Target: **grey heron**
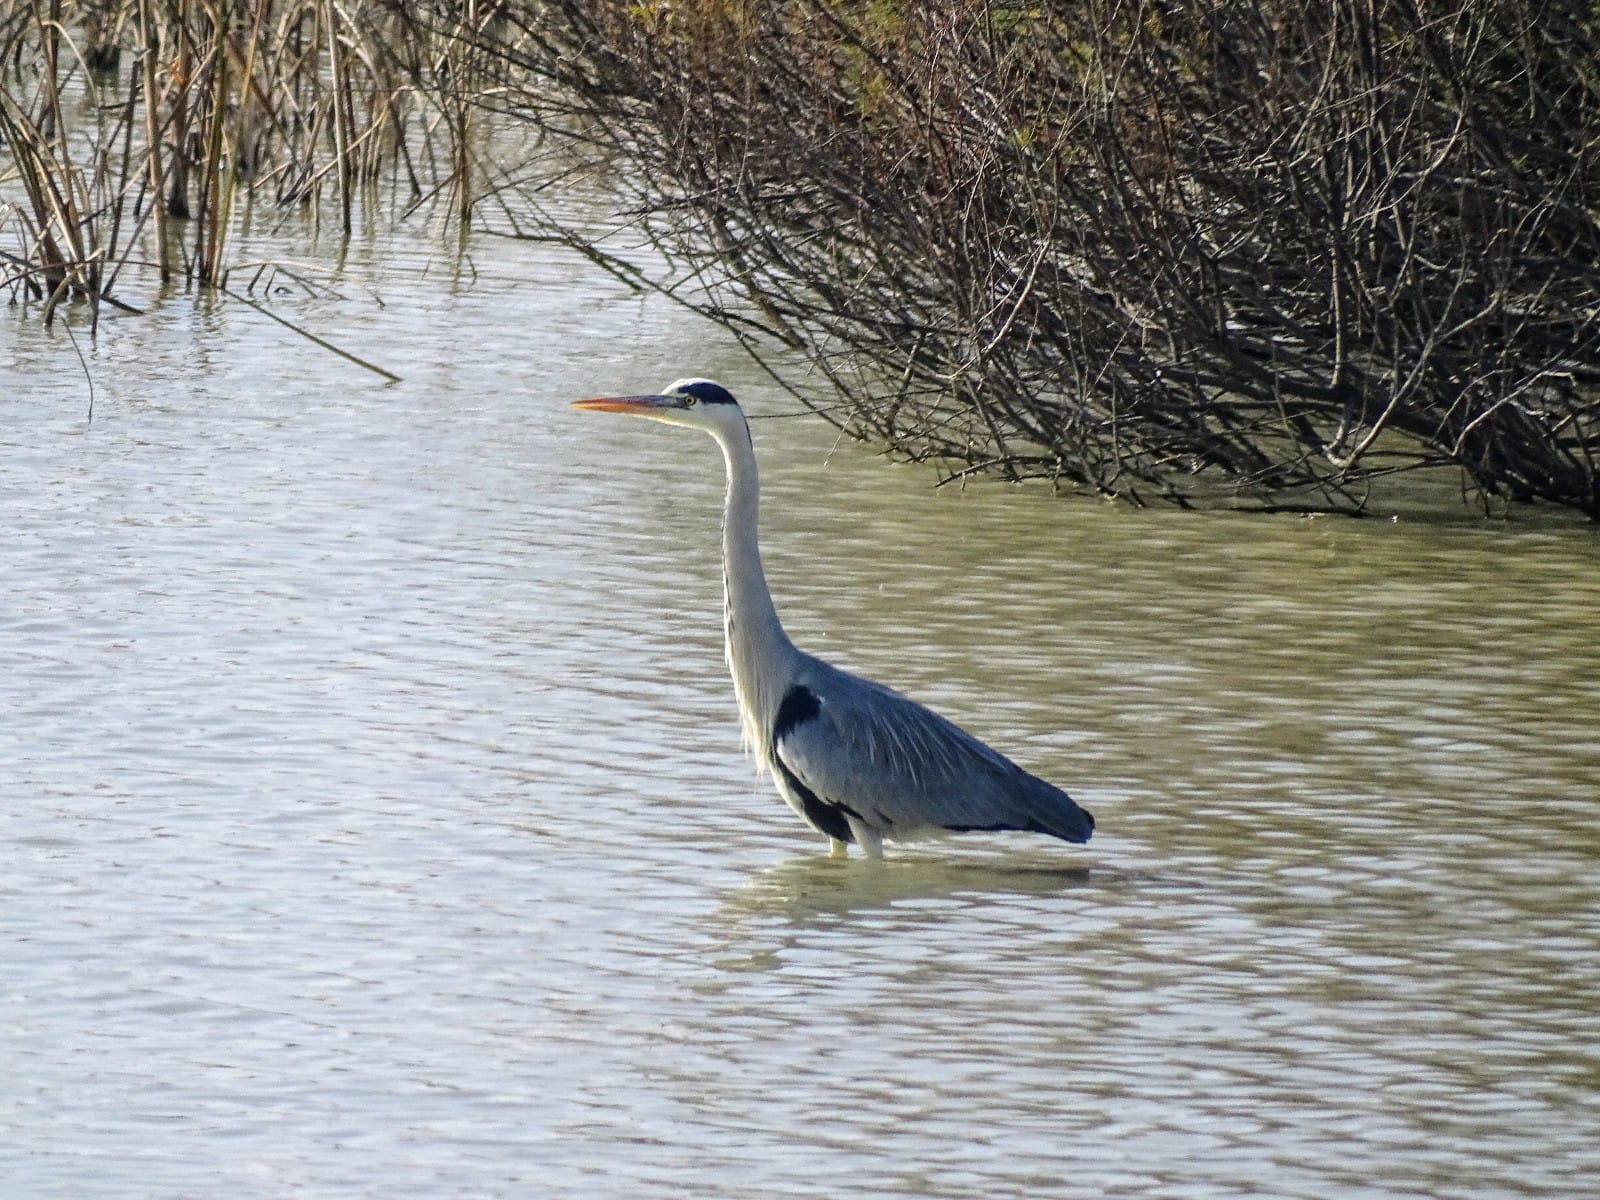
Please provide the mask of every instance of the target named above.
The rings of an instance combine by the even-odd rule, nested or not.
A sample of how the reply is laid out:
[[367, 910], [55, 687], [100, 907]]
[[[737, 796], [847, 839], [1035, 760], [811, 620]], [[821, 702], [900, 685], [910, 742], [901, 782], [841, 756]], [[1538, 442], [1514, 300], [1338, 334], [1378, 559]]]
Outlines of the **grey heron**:
[[869, 857], [881, 858], [883, 839], [902, 840], [937, 832], [1030, 831], [1082, 844], [1090, 838], [1095, 820], [1063, 791], [1038, 778], [927, 707], [888, 688], [840, 670], [793, 646], [779, 621], [762, 569], [758, 537], [759, 479], [750, 430], [740, 406], [724, 387], [704, 379], [683, 379], [657, 394], [581, 400], [574, 408], [633, 415], [708, 432], [721, 447], [728, 472], [723, 537], [726, 656], [735, 687], [745, 741], [788, 805], [813, 828], [828, 837], [833, 857], [847, 856], [847, 843], [856, 842]]

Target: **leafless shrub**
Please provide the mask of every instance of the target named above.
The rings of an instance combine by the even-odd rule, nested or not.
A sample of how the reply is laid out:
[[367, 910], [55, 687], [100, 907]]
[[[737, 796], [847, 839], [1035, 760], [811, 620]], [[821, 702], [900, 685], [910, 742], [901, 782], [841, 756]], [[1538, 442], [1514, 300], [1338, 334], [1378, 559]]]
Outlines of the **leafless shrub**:
[[696, 0], [506, 2], [498, 15], [502, 97], [629, 163], [646, 227], [697, 279], [731, 281], [703, 304], [747, 337], [756, 328], [802, 348], [852, 401], [845, 424], [910, 456], [1184, 503], [1223, 491], [1264, 505], [1360, 510], [1380, 474], [1454, 464], [1483, 498], [1546, 499], [1600, 514], [1600, 11], [1582, 0], [1453, 0], [1423, 7], [1405, 0], [1076, 0], [1055, 4]]

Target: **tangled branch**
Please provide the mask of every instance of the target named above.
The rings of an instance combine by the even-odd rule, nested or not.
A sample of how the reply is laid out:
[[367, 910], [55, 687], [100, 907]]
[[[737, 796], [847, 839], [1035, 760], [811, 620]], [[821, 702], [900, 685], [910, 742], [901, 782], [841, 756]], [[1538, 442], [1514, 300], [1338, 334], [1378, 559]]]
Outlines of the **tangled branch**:
[[1374, 478], [1396, 471], [1452, 464], [1484, 498], [1545, 499], [1600, 515], [1600, 15], [1587, 3], [1461, 0], [1423, 8], [1405, 0], [1082, 0], [1046, 5], [694, 1], [595, 4], [550, 0], [504, 6], [505, 92], [523, 110], [624, 162], [651, 235], [712, 290], [700, 305], [748, 337], [752, 323], [806, 352], [851, 401], [846, 426], [905, 453], [1020, 478], [1046, 476], [1122, 496], [1189, 502], [1218, 492], [1317, 508], [1360, 510]]

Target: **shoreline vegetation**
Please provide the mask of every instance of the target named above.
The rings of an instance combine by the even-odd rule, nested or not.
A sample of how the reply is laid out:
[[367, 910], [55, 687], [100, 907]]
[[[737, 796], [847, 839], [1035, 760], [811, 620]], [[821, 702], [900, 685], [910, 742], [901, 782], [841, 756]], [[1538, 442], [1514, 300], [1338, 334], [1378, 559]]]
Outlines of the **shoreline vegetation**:
[[[62, 301], [127, 305], [117, 286], [129, 272], [225, 288], [231, 230], [240, 203], [309, 206], [348, 231], [376, 189], [396, 212], [444, 209], [457, 226], [564, 241], [635, 284], [658, 288], [711, 316], [750, 347], [791, 346], [832, 385], [825, 418], [906, 458], [944, 462], [952, 474], [1044, 479], [1133, 501], [1361, 513], [1386, 476], [1447, 467], [1483, 507], [1542, 500], [1600, 519], [1600, 9], [1586, 0], [1451, 0], [1428, 6], [1389, 0], [1071, 0], [1058, 4], [812, 0], [504, 0], [422, 3], [314, 0], [0, 0], [0, 176], [5, 176], [0, 291], [49, 322]], [[663, 252], [673, 276], [648, 280], [541, 199], [598, 173], [630, 225]], [[512, 123], [530, 134], [527, 157], [507, 162], [487, 131]]]

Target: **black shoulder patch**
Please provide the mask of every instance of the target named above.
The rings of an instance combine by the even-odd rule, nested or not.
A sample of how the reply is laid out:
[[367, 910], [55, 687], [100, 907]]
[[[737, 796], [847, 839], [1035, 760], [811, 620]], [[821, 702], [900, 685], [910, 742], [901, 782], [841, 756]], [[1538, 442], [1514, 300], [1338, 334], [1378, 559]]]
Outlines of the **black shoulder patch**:
[[815, 718], [820, 713], [820, 704], [815, 694], [802, 685], [796, 685], [787, 692], [780, 704], [774, 723], [771, 742], [774, 747], [792, 730], [805, 722]]
[[774, 766], [787, 784], [800, 799], [805, 818], [814, 828], [831, 838], [846, 843], [854, 843], [855, 837], [846, 816], [860, 816], [846, 805], [830, 803], [820, 798], [801, 781], [781, 758], [774, 756]]
[[806, 819], [816, 829], [832, 839], [852, 844], [856, 839], [847, 819], [847, 815], [856, 815], [848, 806], [828, 803], [820, 798], [803, 784], [781, 760], [777, 760], [777, 765], [785, 780], [800, 798]]
[[780, 742], [795, 729], [818, 717], [821, 708], [820, 701], [814, 693], [801, 684], [789, 689], [781, 702], [774, 722], [771, 739], [772, 761], [775, 769], [801, 802], [805, 817], [812, 826], [829, 837], [842, 842], [852, 842], [856, 839], [846, 817], [860, 817], [849, 805], [821, 797], [807, 787], [784, 760], [779, 749]]

